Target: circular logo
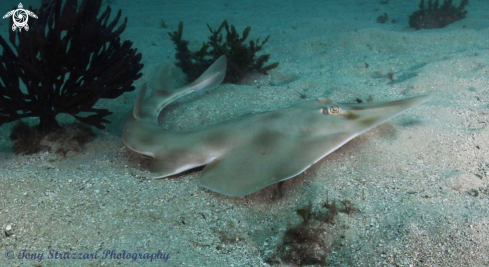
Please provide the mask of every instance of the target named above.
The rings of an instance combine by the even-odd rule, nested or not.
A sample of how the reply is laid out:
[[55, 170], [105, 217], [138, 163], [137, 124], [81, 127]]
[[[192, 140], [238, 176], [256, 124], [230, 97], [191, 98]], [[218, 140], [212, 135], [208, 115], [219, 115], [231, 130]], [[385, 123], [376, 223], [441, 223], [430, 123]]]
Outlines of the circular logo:
[[13, 19], [14, 23], [18, 28], [22, 28], [27, 24], [28, 20], [28, 14], [26, 13], [24, 9], [16, 9], [13, 15]]

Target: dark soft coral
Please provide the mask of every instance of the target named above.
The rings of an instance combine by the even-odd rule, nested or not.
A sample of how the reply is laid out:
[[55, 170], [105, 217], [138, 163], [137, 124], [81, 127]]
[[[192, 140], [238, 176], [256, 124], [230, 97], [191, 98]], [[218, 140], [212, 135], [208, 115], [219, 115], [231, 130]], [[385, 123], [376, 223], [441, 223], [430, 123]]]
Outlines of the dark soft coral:
[[468, 4], [468, 0], [462, 0], [458, 8], [452, 4], [452, 0], [444, 0], [443, 4], [440, 6], [438, 0], [433, 1], [429, 0], [427, 6], [425, 5], [424, 0], [421, 0], [419, 7], [420, 9], [409, 16], [409, 25], [417, 30], [422, 29], [427, 29], [442, 28], [454, 22], [465, 18], [467, 13], [464, 7]]

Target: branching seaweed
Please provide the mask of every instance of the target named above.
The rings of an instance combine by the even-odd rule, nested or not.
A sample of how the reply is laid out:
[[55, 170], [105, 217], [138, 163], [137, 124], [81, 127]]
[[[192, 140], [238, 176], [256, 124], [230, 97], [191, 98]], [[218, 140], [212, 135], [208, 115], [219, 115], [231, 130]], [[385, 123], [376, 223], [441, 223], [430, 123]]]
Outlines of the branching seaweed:
[[[333, 236], [339, 236], [344, 239], [344, 235], [339, 235], [339, 233], [332, 233], [327, 231], [328, 227], [334, 224], [334, 218], [340, 213], [344, 213], [349, 215], [359, 210], [354, 207], [350, 200], [346, 199], [338, 202], [329, 200], [328, 196], [326, 201], [322, 206], [325, 210], [318, 211], [314, 212], [311, 202], [300, 208], [296, 209], [296, 214], [300, 216], [303, 220], [300, 224], [294, 226], [287, 229], [284, 234], [282, 241], [277, 248], [278, 252], [266, 260], [268, 263], [273, 264], [283, 263], [287, 264], [306, 265], [316, 264], [324, 266], [333, 246], [332, 242]], [[329, 237], [330, 242], [325, 242], [325, 237]]]
[[[183, 22], [179, 23], [178, 30], [172, 33], [168, 33], [171, 39], [176, 46], [177, 51], [176, 56], [177, 61], [176, 65], [182, 69], [187, 76], [189, 80], [195, 80], [217, 59], [222, 55], [226, 55], [228, 61], [227, 65], [226, 76], [224, 80], [225, 83], [239, 83], [247, 73], [255, 70], [265, 74], [272, 69], [278, 67], [279, 63], [276, 62], [267, 66], [262, 66], [269, 60], [270, 54], [258, 56], [256, 55], [262, 48], [269, 38], [268, 35], [261, 43], [259, 38], [255, 40], [250, 40], [247, 45], [245, 42], [252, 27], [248, 26], [244, 30], [241, 37], [234, 26], [229, 24], [225, 19], [218, 29], [214, 31], [208, 24], [207, 26], [211, 34], [208, 42], [204, 42], [200, 50], [193, 52], [188, 49], [188, 41], [182, 39], [183, 31]], [[225, 38], [222, 33], [223, 28], [227, 33]]]

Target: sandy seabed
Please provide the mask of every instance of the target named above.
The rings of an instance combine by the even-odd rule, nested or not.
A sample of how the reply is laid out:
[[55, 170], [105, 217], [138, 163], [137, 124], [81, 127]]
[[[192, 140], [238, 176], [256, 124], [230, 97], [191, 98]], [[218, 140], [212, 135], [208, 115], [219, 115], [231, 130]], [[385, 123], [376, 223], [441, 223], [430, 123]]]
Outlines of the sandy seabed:
[[[11, 125], [0, 126], [0, 266], [269, 266], [266, 260], [274, 257], [286, 230], [302, 222], [296, 211], [310, 202], [316, 210], [328, 199], [349, 199], [359, 211], [349, 214], [340, 213], [324, 231], [328, 266], [489, 266], [489, 65], [489, 6], [487, 1], [470, 0], [467, 18], [442, 29], [416, 31], [408, 27], [407, 16], [418, 9], [416, 1], [389, 0], [385, 5], [376, 0], [318, 1], [170, 1], [160, 2], [112, 0], [113, 15], [120, 8], [130, 21], [121, 38], [132, 40], [143, 56], [143, 77], [134, 83], [138, 89], [145, 82], [151, 83], [159, 66], [174, 62], [174, 47], [166, 32], [175, 30], [180, 19], [185, 23], [184, 36], [196, 50], [208, 34], [206, 23], [216, 28], [224, 18], [240, 30], [251, 24], [250, 38], [271, 36], [263, 52], [271, 54], [271, 62], [280, 61], [280, 66], [266, 75], [251, 74], [241, 85], [222, 85], [211, 91], [187, 96], [167, 110], [164, 125], [178, 129], [198, 128], [249, 113], [283, 108], [308, 99], [327, 97], [341, 103], [362, 100], [386, 101], [424, 94], [433, 95], [431, 100], [357, 137], [298, 176], [285, 182], [280, 190], [275, 184], [244, 198], [229, 198], [197, 186], [199, 171], [157, 181], [144, 180], [149, 173], [138, 164], [142, 161], [124, 146], [121, 139], [122, 122], [133, 104], [136, 92], [128, 93], [113, 101], [99, 102], [115, 112], [109, 119], [113, 122], [79, 153], [68, 153], [66, 157], [46, 152], [27, 156], [13, 154], [9, 136]], [[375, 18], [385, 13], [396, 22], [377, 23]], [[18, 3], [5, 1], [0, 8], [6, 12]], [[61, 123], [70, 123], [72, 118], [60, 116]], [[17, 259], [24, 252], [34, 259]], [[7, 36], [7, 26], [3, 21], [2, 36]], [[89, 259], [66, 259], [67, 253], [74, 256]], [[168, 25], [167, 29], [159, 27], [161, 18]]]

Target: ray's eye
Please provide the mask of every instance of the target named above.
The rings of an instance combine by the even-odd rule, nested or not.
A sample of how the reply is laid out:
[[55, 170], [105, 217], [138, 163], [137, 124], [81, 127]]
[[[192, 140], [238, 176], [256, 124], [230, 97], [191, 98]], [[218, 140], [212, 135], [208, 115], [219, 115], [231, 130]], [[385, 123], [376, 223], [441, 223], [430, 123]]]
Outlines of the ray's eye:
[[320, 112], [327, 115], [335, 115], [340, 113], [340, 107], [338, 106], [332, 106], [328, 108], [322, 108], [321, 107]]
[[329, 109], [329, 114], [338, 114], [340, 111], [340, 107], [338, 106], [331, 106]]

